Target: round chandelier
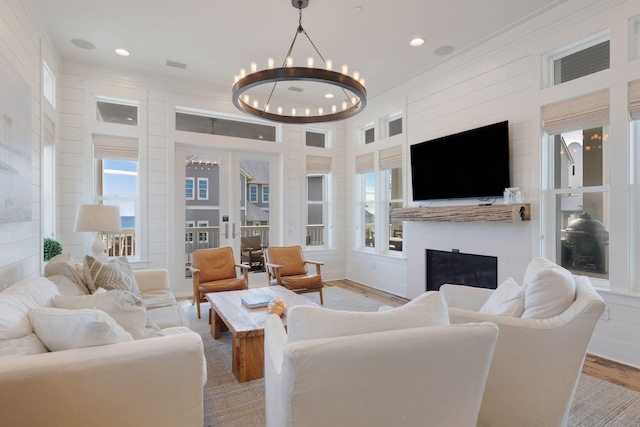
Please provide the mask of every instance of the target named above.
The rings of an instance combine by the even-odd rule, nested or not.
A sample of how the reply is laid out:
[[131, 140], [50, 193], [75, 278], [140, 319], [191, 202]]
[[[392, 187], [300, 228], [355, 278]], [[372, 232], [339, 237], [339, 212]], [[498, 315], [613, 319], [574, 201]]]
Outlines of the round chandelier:
[[[364, 80], [357, 71], [352, 76], [348, 74], [348, 67], [343, 65], [340, 72], [334, 71], [332, 61], [324, 58], [302, 26], [302, 9], [307, 7], [309, 0], [292, 0], [292, 5], [299, 10], [299, 24], [282, 66], [275, 68], [273, 59], [269, 59], [267, 69], [257, 70], [257, 63], [253, 62], [249, 72], [243, 68], [235, 78], [232, 90], [233, 104], [239, 109], [256, 117], [277, 122], [298, 124], [336, 121], [351, 117], [363, 110], [366, 104], [366, 92]], [[286, 82], [294, 82], [312, 85], [309, 92], [318, 92], [318, 85], [338, 91], [338, 97], [329, 91], [324, 97], [332, 100], [326, 105], [308, 98], [304, 105], [300, 105], [299, 94], [306, 89], [293, 86], [288, 89], [293, 92], [288, 99], [294, 107], [283, 107], [276, 104], [274, 95], [277, 85]], [[299, 34], [304, 34], [324, 64], [324, 68], [314, 68], [312, 57], [308, 58], [306, 67], [293, 67], [292, 51]]]

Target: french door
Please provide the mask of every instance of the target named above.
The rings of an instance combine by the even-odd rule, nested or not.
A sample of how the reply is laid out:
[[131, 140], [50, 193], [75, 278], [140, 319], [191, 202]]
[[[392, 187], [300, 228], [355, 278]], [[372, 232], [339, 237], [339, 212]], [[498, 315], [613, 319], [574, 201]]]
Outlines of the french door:
[[270, 218], [277, 218], [278, 200], [278, 155], [272, 154], [224, 150], [188, 145], [176, 145], [176, 180], [175, 233], [176, 291], [180, 294], [188, 294], [192, 286], [189, 268], [194, 250], [229, 246], [233, 248], [236, 263], [241, 263], [240, 243], [242, 236], [260, 236], [264, 246], [276, 236], [278, 227]]

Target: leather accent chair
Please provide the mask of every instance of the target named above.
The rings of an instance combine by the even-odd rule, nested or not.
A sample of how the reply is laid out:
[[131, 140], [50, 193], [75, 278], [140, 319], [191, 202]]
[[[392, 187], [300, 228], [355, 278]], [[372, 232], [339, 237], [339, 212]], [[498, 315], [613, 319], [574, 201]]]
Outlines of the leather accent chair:
[[[192, 274], [194, 297], [194, 302], [197, 306], [198, 318], [201, 317], [200, 302], [207, 302], [205, 293], [248, 289], [248, 274], [249, 266], [235, 263], [232, 248], [228, 247], [221, 248], [201, 249], [193, 251], [193, 261], [190, 270]], [[237, 277], [236, 268], [241, 268], [243, 271], [243, 277]], [[208, 317], [211, 324], [211, 310]]]
[[254, 267], [258, 267], [262, 270], [264, 269], [263, 252], [263, 248], [260, 236], [249, 236], [245, 237], [241, 237], [241, 262], [248, 265], [253, 268]]
[[[321, 273], [321, 266], [325, 263], [306, 260], [305, 261], [301, 246], [279, 247], [274, 247], [264, 248], [265, 260], [265, 264], [268, 274], [269, 285], [280, 285], [294, 292], [298, 293], [319, 292], [321, 305], [323, 302], [323, 292], [322, 294], [323, 283]], [[308, 273], [307, 264], [315, 265], [315, 273]]]

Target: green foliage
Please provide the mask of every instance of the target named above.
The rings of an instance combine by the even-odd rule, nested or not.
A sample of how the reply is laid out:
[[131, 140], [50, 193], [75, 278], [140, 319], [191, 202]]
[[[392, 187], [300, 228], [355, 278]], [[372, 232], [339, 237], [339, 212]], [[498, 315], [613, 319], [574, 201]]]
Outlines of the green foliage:
[[49, 238], [44, 238], [44, 261], [48, 261], [57, 255], [61, 254], [63, 250], [61, 244], [57, 241], [53, 239]]

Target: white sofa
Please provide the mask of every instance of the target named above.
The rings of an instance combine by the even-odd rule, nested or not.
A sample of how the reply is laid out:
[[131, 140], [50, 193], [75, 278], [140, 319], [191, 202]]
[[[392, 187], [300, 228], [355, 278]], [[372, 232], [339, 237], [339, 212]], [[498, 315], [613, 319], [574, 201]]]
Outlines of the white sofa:
[[[72, 289], [73, 285], [57, 276], [49, 278], [39, 277], [24, 279], [0, 293], [0, 313], [0, 326], [0, 425], [7, 426], [196, 426], [201, 427], [203, 422], [203, 383], [206, 379], [206, 365], [201, 337], [184, 326], [188, 320], [169, 289], [166, 270], [147, 270], [134, 272], [144, 300], [149, 303], [148, 317], [160, 325], [159, 337], [135, 340], [129, 339], [122, 342], [49, 352], [42, 342], [49, 342], [35, 334], [31, 319], [34, 313], [52, 310], [58, 295]], [[106, 322], [97, 324], [109, 333], [119, 326]], [[74, 316], [84, 310], [67, 310]], [[95, 315], [100, 310], [93, 310], [90, 315]], [[73, 335], [69, 329], [62, 332]], [[51, 281], [58, 281], [58, 287]]]
[[[522, 283], [529, 287], [537, 280], [534, 276], [546, 275], [547, 282], [542, 289], [551, 289], [554, 280], [570, 277], [575, 281], [574, 296], [567, 307], [558, 314], [547, 318], [530, 318], [482, 313], [481, 309], [495, 291], [458, 285], [443, 285], [440, 290], [448, 305], [449, 318], [452, 324], [475, 322], [492, 322], [498, 325], [499, 335], [486, 386], [478, 422], [478, 427], [560, 427], [565, 426], [588, 346], [596, 324], [605, 307], [605, 303], [595, 290], [587, 277], [570, 275], [567, 271], [543, 259], [534, 259], [528, 268]], [[554, 302], [550, 299], [542, 302], [547, 306]], [[551, 298], [557, 302], [563, 298]]]
[[278, 316], [269, 315], [265, 323], [265, 396], [267, 427], [362, 426], [406, 426], [475, 427], [482, 395], [497, 335], [497, 328], [493, 324], [448, 326], [446, 307], [439, 293], [426, 293], [401, 307], [387, 311], [370, 313], [344, 312], [317, 307], [295, 306], [288, 311], [287, 332]]

